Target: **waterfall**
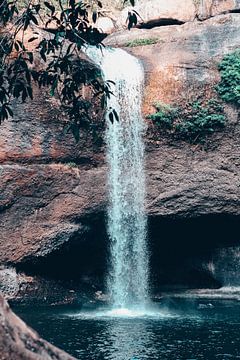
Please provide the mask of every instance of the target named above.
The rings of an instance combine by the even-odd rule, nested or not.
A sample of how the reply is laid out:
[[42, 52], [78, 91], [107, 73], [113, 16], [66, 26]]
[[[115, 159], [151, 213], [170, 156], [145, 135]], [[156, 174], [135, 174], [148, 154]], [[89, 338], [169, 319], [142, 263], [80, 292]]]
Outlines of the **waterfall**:
[[111, 87], [114, 95], [110, 97], [107, 104], [108, 110], [115, 109], [119, 117], [119, 122], [115, 119], [112, 124], [107, 113], [106, 118], [106, 132], [107, 160], [109, 168], [108, 175], [109, 202], [108, 211], [108, 232], [111, 244], [110, 255], [110, 268], [107, 282], [112, 303], [114, 308], [120, 308], [144, 307], [148, 298], [148, 256], [146, 236], [147, 219], [145, 213], [145, 185], [143, 132], [145, 127], [141, 112], [141, 103], [144, 79], [144, 72], [141, 64], [137, 59], [120, 49], [100, 49], [91, 48], [86, 51], [89, 57], [96, 63], [100, 65], [105, 80], [111, 80], [116, 84]]

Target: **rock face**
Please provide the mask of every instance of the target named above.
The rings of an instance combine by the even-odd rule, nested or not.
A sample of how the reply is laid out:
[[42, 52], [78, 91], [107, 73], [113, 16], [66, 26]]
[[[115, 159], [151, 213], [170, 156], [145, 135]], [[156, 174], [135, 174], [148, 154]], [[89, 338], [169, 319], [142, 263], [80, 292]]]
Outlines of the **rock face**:
[[[4, 165], [0, 166], [1, 176], [1, 218], [0, 222], [2, 231], [0, 236], [1, 244], [1, 263], [12, 262], [16, 263], [25, 259], [30, 255], [35, 255], [33, 257], [44, 256], [55, 249], [55, 250], [77, 233], [82, 235], [85, 231], [84, 227], [78, 219], [87, 215], [101, 210], [105, 201], [104, 192], [104, 187], [105, 179], [104, 168], [84, 170], [79, 168], [74, 169], [67, 165], [60, 165], [56, 164], [48, 165]], [[9, 239], [9, 243], [4, 240]]]
[[[154, 146], [148, 140], [149, 150], [147, 160], [148, 177], [149, 181], [148, 190], [148, 211], [149, 215], [198, 216], [202, 214], [223, 213], [239, 215], [240, 211], [239, 170], [239, 148], [238, 144], [239, 130], [239, 114], [237, 109], [225, 106], [228, 117], [228, 125], [224, 134], [218, 134], [209, 139], [209, 150], [179, 142], [171, 145], [159, 135]], [[163, 27], [146, 30], [134, 29], [127, 33], [121, 32], [108, 38], [106, 44], [110, 45], [114, 43], [120, 46], [133, 43], [137, 39], [155, 39], [157, 44], [146, 46], [126, 47], [133, 55], [141, 59], [145, 68], [146, 78], [144, 109], [146, 115], [155, 111], [153, 105], [156, 102], [175, 104], [190, 98], [195, 94], [205, 96], [211, 91], [219, 80], [219, 73], [217, 69], [217, 64], [224, 55], [240, 47], [240, 14], [228, 14], [214, 17], [202, 23], [187, 24], [180, 26]]]
[[[78, 252], [82, 245], [90, 228], [94, 228], [93, 216], [101, 214], [103, 220], [107, 203], [105, 186], [107, 169], [105, 164], [103, 148], [92, 146], [83, 137], [77, 147], [70, 135], [64, 136], [56, 119], [56, 104], [40, 92], [32, 103], [16, 104], [16, 118], [2, 124], [0, 136], [0, 228], [0, 263], [6, 266], [18, 266], [26, 262], [33, 262], [43, 259], [69, 245], [78, 243]], [[210, 137], [206, 148], [173, 141], [152, 134], [151, 123], [146, 138], [147, 149], [146, 162], [148, 182], [147, 210], [149, 217], [159, 218], [164, 217], [186, 218], [216, 214], [227, 214], [233, 216], [240, 216], [240, 150], [239, 145], [240, 125], [236, 109], [228, 106], [226, 110], [229, 120], [225, 130]], [[219, 79], [217, 64], [223, 55], [232, 51], [240, 46], [240, 15], [233, 13], [214, 17], [203, 22], [195, 21], [181, 25], [158, 27], [150, 29], [133, 29], [129, 32], [115, 33], [106, 39], [106, 44], [124, 47], [126, 43], [139, 39], [155, 38], [155, 43], [147, 46], [126, 47], [127, 51], [142, 59], [146, 75], [146, 84], [144, 98], [144, 111], [146, 115], [153, 111], [153, 101], [172, 103], [183, 98], [189, 98], [192, 94], [202, 92], [204, 96], [215, 84]], [[185, 18], [170, 11], [173, 2], [169, 1], [163, 17], [175, 18], [183, 22], [193, 19], [195, 7], [187, 1], [178, 4]], [[240, 2], [224, 1], [213, 2], [222, 6], [219, 12], [236, 9]]]
[[163, 25], [183, 24], [184, 23], [191, 22], [197, 19], [201, 21], [205, 20], [220, 14], [239, 12], [240, 10], [240, 4], [239, 0], [170, 0], [166, 1], [152, 0], [135, 0], [135, 6], [126, 6], [123, 8], [124, 3], [118, 0], [103, 2], [103, 8], [101, 12], [103, 16], [98, 18], [98, 22], [94, 25], [103, 33], [110, 34], [117, 30], [126, 29], [127, 25], [128, 12], [134, 10], [138, 18], [138, 27], [143, 28], [151, 28]]
[[[142, 60], [145, 69], [146, 79], [144, 110], [145, 114], [149, 114], [153, 109], [153, 103], [156, 101], [161, 101], [165, 103], [172, 103], [182, 98], [189, 98], [194, 93], [206, 91], [209, 88], [213, 88], [219, 79], [219, 73], [217, 69], [217, 64], [222, 58], [226, 54], [237, 49], [240, 45], [239, 36], [240, 14], [228, 14], [214, 17], [203, 22], [195, 22], [182, 25], [167, 26], [150, 29], [133, 29], [127, 32], [123, 31], [117, 33], [110, 36], [106, 39], [105, 44], [110, 46], [114, 44], [121, 47], [127, 46], [126, 50]], [[156, 43], [152, 45], [131, 47], [137, 39], [145, 40], [149, 39], [153, 39]]]
[[27, 327], [27, 325], [11, 311], [8, 305], [0, 294], [0, 360], [74, 360], [74, 358], [40, 338], [36, 332]]
[[[73, 284], [59, 280], [47, 279], [45, 277], [25, 275], [23, 272], [17, 272], [14, 267], [0, 269], [0, 292], [4, 294], [5, 299], [14, 304], [15, 303], [29, 305], [44, 305], [42, 304], [51, 305], [78, 304], [83, 301], [83, 290], [81, 293], [81, 299], [79, 302], [78, 297], [79, 291], [72, 290]], [[94, 298], [94, 292], [90, 297]]]
[[[145, 1], [138, 1], [134, 8], [141, 17], [139, 20], [142, 24], [147, 24], [150, 26], [158, 25], [161, 20], [176, 20], [180, 22], [184, 22], [191, 21], [195, 18], [196, 13], [196, 9], [193, 1], [191, 0], [184, 1], [178, 0], [177, 1], [171, 0], [166, 2], [157, 0]], [[130, 7], [124, 9], [121, 16], [118, 21], [119, 26], [123, 25], [126, 20], [128, 11], [132, 9]]]
[[[232, 12], [240, 10], [240, 2], [237, 0], [184, 0], [186, 1], [178, 0], [170, 0], [166, 1], [152, 0], [148, 1], [142, 0], [138, 0], [134, 9], [139, 15], [139, 22], [141, 27], [153, 27], [155, 26], [171, 24], [175, 22], [183, 23], [190, 22], [196, 19], [204, 20], [216, 15], [226, 12]], [[128, 11], [133, 9], [127, 6], [122, 12], [117, 24], [120, 28], [126, 23], [127, 15]]]

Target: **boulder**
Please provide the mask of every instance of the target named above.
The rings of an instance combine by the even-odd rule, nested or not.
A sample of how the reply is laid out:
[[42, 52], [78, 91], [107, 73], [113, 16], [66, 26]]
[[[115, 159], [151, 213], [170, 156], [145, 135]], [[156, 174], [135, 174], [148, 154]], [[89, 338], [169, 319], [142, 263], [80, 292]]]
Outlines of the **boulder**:
[[139, 0], [134, 8], [130, 7], [126, 7], [122, 12], [118, 20], [117, 25], [119, 28], [126, 27], [126, 20], [128, 16], [128, 12], [133, 9], [139, 14], [138, 19], [140, 24], [147, 24], [152, 27], [160, 25], [162, 20], [167, 20], [169, 21], [176, 20], [183, 23], [194, 20], [195, 14], [196, 9], [193, 0], [187, 0], [185, 1], [177, 0], [161, 1], [157, 0], [143, 1]]
[[23, 321], [12, 312], [4, 298], [0, 294], [0, 360], [74, 360], [74, 358], [63, 351], [62, 351], [40, 338], [38, 334], [27, 326]]
[[99, 17], [96, 22], [95, 27], [101, 32], [105, 34], [110, 34], [114, 32], [115, 31], [115, 27], [113, 21], [113, 20], [108, 17], [104, 16], [106, 17]]
[[216, 15], [224, 13], [233, 12], [239, 12], [240, 10], [240, 1], [238, 0], [197, 0], [199, 1], [195, 1], [196, 10], [198, 17], [200, 20], [204, 20], [210, 17], [216, 16]]
[[[51, 305], [78, 304], [80, 303], [79, 299], [83, 301], [85, 294], [77, 289], [73, 289], [74, 285], [68, 281], [57, 280], [44, 277], [27, 275], [22, 272], [16, 271], [16, 268], [12, 267], [2, 267], [0, 270], [0, 293], [2, 293], [4, 297], [11, 305], [14, 304], [35, 305], [44, 305], [42, 304]], [[95, 294], [91, 294], [93, 298]]]

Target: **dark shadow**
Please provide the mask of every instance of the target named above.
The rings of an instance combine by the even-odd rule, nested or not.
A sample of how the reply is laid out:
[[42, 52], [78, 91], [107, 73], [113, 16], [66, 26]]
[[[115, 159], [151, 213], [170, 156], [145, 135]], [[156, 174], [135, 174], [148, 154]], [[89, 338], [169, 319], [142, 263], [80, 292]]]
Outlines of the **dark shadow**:
[[98, 215], [87, 217], [81, 220], [82, 225], [85, 229], [84, 233], [74, 236], [66, 243], [62, 245], [60, 249], [55, 251], [43, 258], [33, 259], [26, 261], [18, 266], [18, 270], [22, 270], [31, 275], [39, 275], [48, 278], [52, 278], [58, 280], [72, 280], [75, 282], [84, 282], [101, 283], [105, 277], [109, 255], [108, 254], [108, 247], [105, 220], [104, 214], [98, 214]]
[[[154, 293], [162, 288], [185, 288], [217, 287], [221, 285], [204, 265], [211, 261], [213, 253], [216, 248], [239, 245], [239, 231], [240, 217], [221, 214], [204, 216], [196, 218], [180, 219], [157, 217], [150, 217], [148, 223], [148, 241], [150, 257], [150, 269], [152, 289]], [[18, 269], [32, 275], [39, 275], [60, 280], [98, 284], [98, 288], [103, 288], [109, 265], [109, 243], [106, 228], [105, 214], [102, 213], [79, 220], [86, 230], [83, 234], [76, 235], [59, 249], [46, 257], [27, 261], [19, 265]]]
[[176, 25], [182, 25], [185, 23], [176, 19], [167, 18], [163, 18], [161, 19], [153, 20], [146, 22], [137, 24], [137, 28], [144, 29], [151, 29], [155, 27], [167, 26]]
[[151, 256], [151, 272], [152, 282], [157, 289], [162, 286], [187, 287], [195, 288], [204, 287], [218, 287], [222, 284], [215, 280], [211, 272], [207, 269], [206, 264], [211, 261], [213, 253], [216, 248], [226, 247], [238, 245], [240, 238], [239, 231], [240, 217], [221, 214], [216, 215], [209, 215], [196, 218], [180, 219], [176, 219], [153, 217], [149, 219], [149, 248]]

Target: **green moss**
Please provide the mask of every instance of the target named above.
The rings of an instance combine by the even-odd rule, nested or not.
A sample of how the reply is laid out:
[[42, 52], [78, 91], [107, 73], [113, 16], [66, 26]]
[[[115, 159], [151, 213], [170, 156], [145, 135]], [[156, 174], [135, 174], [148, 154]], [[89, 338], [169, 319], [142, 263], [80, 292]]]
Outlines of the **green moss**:
[[152, 114], [148, 116], [148, 119], [152, 120], [155, 124], [163, 129], [167, 130], [171, 130], [173, 127], [174, 119], [176, 118], [178, 110], [177, 108], [173, 108], [172, 106], [158, 102], [154, 104], [154, 105], [156, 109], [156, 113]]
[[161, 40], [158, 38], [144, 38], [146, 39], [142, 38], [144, 39], [136, 39], [126, 43], [124, 46], [127, 47], [132, 47], [143, 46], [155, 44], [160, 42]]
[[181, 138], [189, 140], [192, 142], [202, 142], [207, 135], [211, 134], [225, 126], [226, 120], [222, 105], [215, 99], [210, 99], [205, 105], [198, 101], [193, 102], [189, 104], [189, 110], [183, 112], [180, 118], [180, 122], [175, 125], [175, 131]]
[[240, 106], [240, 49], [234, 52], [225, 56], [219, 65], [219, 69], [221, 76], [221, 80], [216, 89], [219, 95], [224, 101], [235, 104], [235, 105]]
[[74, 162], [72, 161], [65, 164], [67, 165], [67, 166], [71, 168], [75, 168], [79, 166]]
[[183, 107], [172, 107], [168, 105], [160, 104], [155, 105], [156, 109], [156, 113], [149, 115], [148, 117], [161, 131], [163, 133], [171, 135], [176, 138], [180, 138], [191, 143], [199, 143], [204, 142], [207, 136], [223, 128], [226, 123], [226, 118], [223, 107], [218, 99], [211, 99], [204, 103], [200, 100], [189, 102]]

